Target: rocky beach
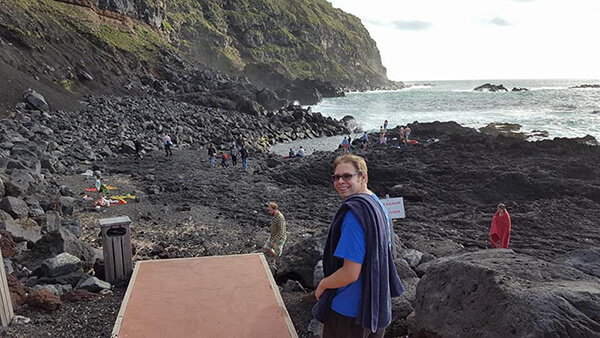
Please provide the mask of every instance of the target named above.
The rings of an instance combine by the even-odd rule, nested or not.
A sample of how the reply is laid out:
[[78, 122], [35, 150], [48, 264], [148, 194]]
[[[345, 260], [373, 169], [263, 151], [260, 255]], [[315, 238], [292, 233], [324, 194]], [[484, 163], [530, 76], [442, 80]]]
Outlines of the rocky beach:
[[[249, 130], [241, 129], [252, 148], [248, 171], [236, 166], [210, 168], [205, 148], [188, 141], [209, 134], [218, 124], [195, 128], [174, 116], [155, 113], [148, 125], [127, 123], [111, 126], [110, 107], [118, 103], [133, 111], [139, 102], [136, 98], [90, 98], [87, 110], [75, 113], [20, 110], [2, 124], [2, 229], [2, 249], [10, 276], [15, 312], [31, 321], [10, 325], [6, 332], [15, 337], [44, 337], [110, 336], [125, 286], [116, 286], [105, 292], [103, 284], [87, 289], [80, 284], [98, 273], [92, 266], [100, 252], [99, 219], [123, 215], [131, 217], [135, 260], [161, 259], [258, 252], [269, 232], [265, 202], [276, 201], [288, 220], [289, 242], [279, 263], [271, 268], [300, 337], [311, 337], [311, 292], [319, 278], [318, 266], [328, 225], [340, 202], [328, 178], [337, 152], [317, 151], [307, 157], [290, 159], [260, 151], [260, 139]], [[560, 139], [529, 142], [513, 137], [489, 135], [451, 123], [412, 123], [411, 128], [418, 145], [398, 147], [397, 143], [375, 146], [377, 135], [371, 135], [372, 148], [352, 151], [368, 159], [370, 188], [380, 196], [404, 197], [407, 217], [396, 221], [394, 229], [398, 257], [396, 264], [408, 292], [394, 302], [394, 320], [387, 335], [458, 336], [458, 332], [487, 336], [492, 332], [504, 332], [503, 336], [545, 335], [556, 327], [517, 325], [511, 319], [535, 308], [540, 322], [549, 321], [589, 337], [597, 335], [597, 305], [600, 294], [598, 264], [600, 183], [598, 179], [599, 147], [586, 144], [586, 140]], [[126, 204], [97, 209], [84, 198], [93, 181], [80, 174], [89, 169], [102, 172], [102, 181], [116, 187], [115, 193], [136, 195], [137, 199]], [[505, 202], [513, 220], [511, 250], [492, 250], [488, 235], [495, 204]], [[501, 322], [480, 320], [474, 332], [469, 317], [456, 318], [447, 326], [431, 318], [468, 313], [479, 314], [492, 302], [505, 305], [489, 312], [503, 313]], [[168, 123], [171, 130], [181, 130], [173, 157], [166, 157], [159, 147], [159, 126]], [[76, 264], [65, 276], [40, 267], [61, 252], [69, 252]], [[134, 155], [123, 135], [140, 134], [144, 145], [143, 158]], [[274, 126], [287, 112], [265, 118], [264, 126]], [[61, 296], [33, 299], [44, 288]], [[218, 115], [217, 111], [192, 108], [200, 120], [203, 114]], [[465, 291], [469, 295], [468, 304], [456, 305]], [[568, 302], [569, 308], [554, 308], [553, 302]], [[514, 308], [507, 303], [526, 304]], [[329, 128], [325, 123], [316, 129]]]
[[[288, 241], [279, 262], [268, 262], [299, 337], [316, 337], [320, 326], [311, 318], [315, 287], [323, 276], [321, 258], [329, 224], [341, 202], [331, 183], [332, 163], [341, 152], [334, 149], [346, 135], [353, 135], [352, 152], [367, 159], [370, 189], [380, 196], [403, 197], [407, 217], [396, 220], [393, 228], [395, 264], [407, 292], [393, 300], [393, 318], [386, 337], [600, 337], [600, 148], [594, 136], [547, 139], [553, 135], [535, 127], [536, 142], [511, 118], [475, 130], [453, 122], [409, 123], [415, 144], [398, 144], [400, 128], [390, 116], [389, 144], [378, 144], [379, 134], [369, 134], [369, 147], [361, 150], [356, 141], [365, 121], [343, 108], [338, 119], [321, 113], [314, 106], [325, 98], [340, 98], [353, 91], [395, 92], [406, 85], [389, 79], [376, 44], [358, 17], [345, 12], [325, 0], [303, 1], [152, 1], [6, 0], [0, 8], [0, 244], [14, 316], [9, 326], [0, 328], [0, 337], [110, 337], [128, 282], [106, 283], [99, 219], [121, 216], [130, 217], [133, 262], [260, 252], [270, 231], [266, 202], [276, 201], [287, 220]], [[498, 202], [506, 205], [512, 220], [510, 249], [491, 249], [490, 224]], [[210, 167], [207, 149], [212, 142], [219, 152], [228, 152], [232, 139], [249, 151], [248, 166]], [[595, 84], [559, 94], [587, 98], [582, 108], [570, 104], [571, 109], [585, 112], [597, 106], [594, 96], [578, 90], [596, 90]], [[437, 92], [427, 92], [427, 100], [417, 95], [412, 107], [420, 112], [419, 103], [432, 103], [449, 114], [456, 114]], [[99, 193], [92, 190], [96, 173], [115, 205], [95, 206]], [[306, 147], [309, 156], [285, 159], [288, 148]], [[537, 90], [504, 94], [503, 99], [526, 98]], [[166, 134], [173, 140], [173, 156], [166, 156], [163, 140]], [[593, 110], [579, 125], [592, 121], [598, 110]], [[461, 103], [463, 92], [447, 91]]]

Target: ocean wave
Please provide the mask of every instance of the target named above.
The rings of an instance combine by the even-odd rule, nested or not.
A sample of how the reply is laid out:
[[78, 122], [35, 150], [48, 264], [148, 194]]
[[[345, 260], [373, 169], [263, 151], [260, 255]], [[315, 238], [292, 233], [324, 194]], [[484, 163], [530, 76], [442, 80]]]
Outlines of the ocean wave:
[[568, 87], [535, 87], [533, 88], [527, 88], [531, 91], [546, 90], [565, 90], [570, 88]]
[[554, 107], [552, 108], [560, 110], [561, 109], [576, 109], [581, 107], [575, 104], [560, 104], [558, 105], [554, 105]]
[[350, 94], [351, 95], [363, 95], [381, 93], [387, 93], [400, 92], [410, 88], [402, 88], [404, 89], [385, 90], [381, 90], [365, 91], [362, 92], [358, 91], [354, 91], [346, 92], [346, 95]]
[[417, 85], [416, 86], [412, 86], [401, 89], [404, 90], [417, 90], [428, 89], [432, 87], [433, 86], [429, 86]]

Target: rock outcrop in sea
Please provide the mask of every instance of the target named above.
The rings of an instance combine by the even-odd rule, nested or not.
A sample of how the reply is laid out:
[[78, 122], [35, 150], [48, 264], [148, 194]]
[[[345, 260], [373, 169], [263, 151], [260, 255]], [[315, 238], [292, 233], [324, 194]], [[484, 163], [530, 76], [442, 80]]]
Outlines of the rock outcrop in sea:
[[508, 89], [501, 84], [499, 85], [495, 85], [490, 83], [486, 83], [473, 89], [475, 91], [485, 91], [494, 92], [503, 91], [508, 92]]

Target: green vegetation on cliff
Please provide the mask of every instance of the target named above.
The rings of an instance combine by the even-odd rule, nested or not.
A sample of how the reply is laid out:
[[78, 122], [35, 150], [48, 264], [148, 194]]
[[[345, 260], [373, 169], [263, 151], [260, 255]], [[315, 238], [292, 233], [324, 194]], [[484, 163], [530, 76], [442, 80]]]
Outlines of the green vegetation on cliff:
[[193, 54], [208, 64], [229, 72], [242, 72], [248, 64], [264, 65], [289, 77], [312, 77], [330, 80], [340, 84], [383, 83], [386, 78], [385, 69], [382, 65], [376, 45], [358, 18], [333, 7], [325, 0], [173, 0], [167, 3], [167, 20], [171, 26], [180, 32], [180, 37], [191, 42], [189, 45]]
[[[204, 63], [209, 66], [236, 75], [245, 74], [255, 81], [266, 81], [272, 75], [275, 80], [268, 85], [279, 85], [284, 77], [288, 79], [312, 77], [331, 81], [337, 85], [373, 87], [386, 84], [386, 70], [382, 65], [376, 45], [358, 18], [333, 7], [327, 0], [171, 0], [166, 2], [155, 0], [133, 0], [126, 3], [91, 1], [83, 5], [78, 0], [4, 0], [0, 13], [0, 35], [19, 48], [38, 51], [42, 55], [50, 49], [61, 54], [62, 62], [55, 54], [55, 59], [66, 64], [76, 62], [78, 53], [81, 60], [93, 57], [101, 66], [118, 74], [145, 69], [160, 69], [160, 54], [166, 50], [184, 56], [186, 60]], [[17, 64], [16, 58], [5, 58]]]

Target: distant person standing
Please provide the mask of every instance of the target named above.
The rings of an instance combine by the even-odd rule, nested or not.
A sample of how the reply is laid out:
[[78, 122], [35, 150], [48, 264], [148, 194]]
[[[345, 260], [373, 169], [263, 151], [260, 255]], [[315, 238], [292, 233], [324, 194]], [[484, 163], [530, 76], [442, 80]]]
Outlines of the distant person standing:
[[300, 148], [297, 153], [297, 157], [303, 158], [305, 156], [305, 152], [302, 146], [300, 146]]
[[248, 152], [245, 147], [242, 146], [240, 150], [240, 154], [242, 161], [242, 166], [244, 170], [246, 170], [248, 165]]
[[509, 246], [510, 235], [511, 227], [511, 222], [509, 214], [504, 204], [500, 203], [497, 207], [497, 211], [493, 217], [490, 232], [490, 237], [492, 244], [493, 248], [508, 248]]
[[163, 141], [164, 141], [164, 145], [167, 158], [168, 157], [173, 155], [171, 148], [173, 144], [169, 135], [165, 133]]
[[208, 149], [208, 153], [210, 165], [212, 167], [216, 166], [215, 165], [217, 153], [214, 143], [211, 142], [209, 145]]
[[270, 202], [267, 209], [269, 214], [271, 215], [270, 226], [270, 236], [265, 243], [263, 247], [264, 251], [268, 253], [278, 260], [282, 253], [283, 248], [285, 243], [287, 239], [286, 226], [286, 221], [284, 215], [281, 213], [277, 204], [273, 202]]
[[237, 146], [240, 148], [245, 147], [245, 140], [243, 136], [243, 134], [240, 134], [237, 141]]
[[388, 122], [387, 118], [384, 122], [383, 126], [383, 130], [386, 131], [387, 131]]
[[102, 195], [102, 186], [100, 178], [101, 178], [100, 172], [96, 172], [95, 175], [94, 186], [96, 190], [98, 193], [98, 197], [101, 197]]
[[403, 143], [404, 143], [404, 127], [401, 126], [400, 129], [399, 141]]
[[233, 145], [230, 149], [230, 154], [232, 162], [232, 166], [237, 166], [237, 163], [238, 149], [234, 141], [233, 144]]
[[362, 146], [363, 149], [366, 149], [368, 145], [368, 135], [366, 131], [365, 131], [362, 136], [360, 142]]
[[409, 138], [411, 133], [411, 129], [407, 126], [408, 127], [404, 128], [404, 140], [405, 144], [409, 144], [410, 143], [410, 139]]
[[221, 164], [223, 168], [227, 168], [228, 167], [228, 163], [227, 162], [229, 157], [225, 151], [224, 150], [221, 154], [221, 158], [222, 158]]
[[349, 146], [349, 142], [347, 138], [348, 137], [344, 137], [344, 138], [341, 144], [343, 148], [343, 154], [348, 153]]

